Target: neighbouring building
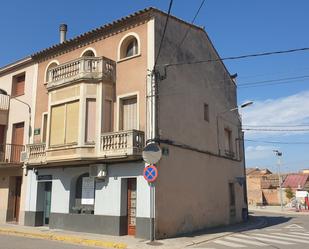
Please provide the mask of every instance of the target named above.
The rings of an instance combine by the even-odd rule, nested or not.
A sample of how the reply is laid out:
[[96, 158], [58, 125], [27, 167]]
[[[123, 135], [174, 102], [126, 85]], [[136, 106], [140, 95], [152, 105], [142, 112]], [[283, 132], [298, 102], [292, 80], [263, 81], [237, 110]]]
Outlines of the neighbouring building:
[[285, 179], [285, 180], [282, 185], [282, 186], [284, 189], [291, 188], [291, 189], [294, 193], [298, 190], [309, 190], [309, 175], [307, 174], [289, 174]]
[[11, 222], [19, 224], [24, 224], [24, 218], [26, 185], [27, 179], [22, 158], [25, 150], [25, 145], [32, 142], [31, 132], [32, 120], [33, 101], [35, 96], [36, 86], [37, 66], [29, 57], [0, 68], [0, 223]]
[[[33, 226], [47, 225], [52, 228], [117, 235], [127, 234], [142, 238], [150, 238], [151, 225], [155, 230], [156, 238], [168, 237], [216, 226], [240, 222], [246, 205], [243, 137], [239, 115], [237, 111], [236, 84], [225, 67], [204, 29], [170, 16], [163, 41], [162, 36], [168, 14], [153, 8], [148, 8], [66, 41], [66, 25], [60, 26], [61, 38], [60, 43], [36, 53], [31, 56], [37, 67], [37, 81], [32, 108], [33, 120], [33, 138], [27, 146], [27, 157], [25, 163], [27, 178], [24, 225]], [[152, 191], [143, 177], [143, 171], [146, 165], [142, 158], [142, 150], [148, 142], [155, 142], [159, 144], [163, 153], [161, 160], [156, 164], [159, 174]], [[206, 63], [190, 64], [200, 60], [212, 61]], [[189, 30], [188, 36], [180, 46], [180, 42]]]

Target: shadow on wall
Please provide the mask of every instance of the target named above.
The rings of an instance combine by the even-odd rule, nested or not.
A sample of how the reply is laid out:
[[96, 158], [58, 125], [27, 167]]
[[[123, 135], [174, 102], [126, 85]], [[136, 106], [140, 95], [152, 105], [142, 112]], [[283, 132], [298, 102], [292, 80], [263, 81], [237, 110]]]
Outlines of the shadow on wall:
[[[249, 220], [246, 222], [227, 226], [223, 226], [212, 228], [203, 229], [199, 231], [192, 233], [179, 234], [179, 235], [174, 237], [194, 237], [203, 235], [208, 234], [213, 234], [227, 232], [245, 232], [262, 228], [274, 226], [285, 223], [289, 222], [291, 219], [290, 217], [280, 216], [255, 216], [249, 215]], [[257, 223], [258, 223], [262, 224], [258, 227], [253, 225]], [[264, 221], [266, 222], [261, 222]]]

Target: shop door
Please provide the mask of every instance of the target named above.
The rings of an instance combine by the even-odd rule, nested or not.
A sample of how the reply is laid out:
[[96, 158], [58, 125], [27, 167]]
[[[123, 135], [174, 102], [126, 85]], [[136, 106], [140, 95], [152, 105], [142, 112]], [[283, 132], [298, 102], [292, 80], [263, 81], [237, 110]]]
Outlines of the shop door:
[[44, 191], [44, 225], [48, 225], [49, 223], [51, 207], [51, 198], [52, 182], [45, 182]]
[[20, 162], [20, 156], [22, 149], [24, 133], [24, 123], [18, 123], [13, 125], [12, 143], [11, 148], [11, 155], [10, 162], [16, 163]]
[[136, 201], [137, 203], [136, 194], [136, 179], [134, 178], [129, 178], [127, 184], [127, 193], [128, 199], [127, 203], [128, 207], [127, 206], [128, 222], [128, 235], [135, 235], [136, 233]]

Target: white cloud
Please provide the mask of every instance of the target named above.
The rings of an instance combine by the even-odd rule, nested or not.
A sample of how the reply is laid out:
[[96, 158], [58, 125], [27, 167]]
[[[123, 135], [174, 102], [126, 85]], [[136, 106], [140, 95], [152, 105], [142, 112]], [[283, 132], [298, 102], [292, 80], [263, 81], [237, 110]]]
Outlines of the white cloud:
[[[256, 101], [251, 107], [245, 108], [244, 107], [242, 116], [244, 125], [256, 126], [260, 126], [264, 125], [268, 126], [275, 125], [282, 125], [309, 124], [309, 91], [305, 91], [297, 94], [281, 98], [275, 99], [269, 99], [262, 101]], [[245, 131], [246, 138], [250, 138], [289, 135], [295, 135], [295, 132], [290, 131], [284, 132], [263, 132]], [[297, 127], [293, 128], [285, 127], [264, 127], [267, 129], [296, 129], [309, 128], [309, 127]], [[309, 133], [309, 131], [305, 131], [302, 133]], [[249, 127], [252, 128], [261, 128], [259, 127]], [[245, 126], [244, 126], [244, 128], [250, 128]], [[298, 131], [297, 134], [301, 134]]]
[[246, 147], [246, 159], [249, 160], [257, 160], [269, 158], [274, 157], [274, 152], [272, 151], [279, 148], [272, 146], [262, 146], [258, 145], [260, 146], [250, 146]]

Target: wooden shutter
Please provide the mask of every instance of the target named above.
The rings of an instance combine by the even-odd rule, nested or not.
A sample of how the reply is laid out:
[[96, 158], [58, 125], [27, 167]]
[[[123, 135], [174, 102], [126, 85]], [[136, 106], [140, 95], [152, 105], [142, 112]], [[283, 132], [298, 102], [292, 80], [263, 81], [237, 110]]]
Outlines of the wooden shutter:
[[51, 117], [50, 136], [50, 144], [51, 146], [55, 145], [59, 145], [64, 144], [65, 126], [65, 105], [60, 105], [62, 106], [56, 106], [52, 107], [51, 112]]
[[21, 74], [23, 75], [14, 76], [13, 81], [12, 97], [13, 96], [17, 96], [22, 95], [24, 94], [25, 82], [25, 74]]
[[112, 121], [113, 117], [112, 112], [112, 101], [110, 100], [105, 100], [105, 107], [104, 111], [105, 109], [104, 122], [104, 132], [111, 132], [112, 130]]
[[137, 99], [136, 97], [134, 98], [126, 99], [122, 101], [123, 107], [123, 111], [122, 122], [123, 122], [122, 126], [123, 130], [128, 130], [137, 129]]
[[69, 103], [67, 104], [66, 113], [66, 136], [65, 142], [68, 143], [77, 143], [78, 138], [79, 118], [79, 103], [78, 101], [76, 102]]
[[94, 142], [95, 140], [96, 129], [95, 123], [96, 125], [96, 100], [94, 99], [87, 99], [86, 106], [87, 110], [86, 111], [86, 142]]

